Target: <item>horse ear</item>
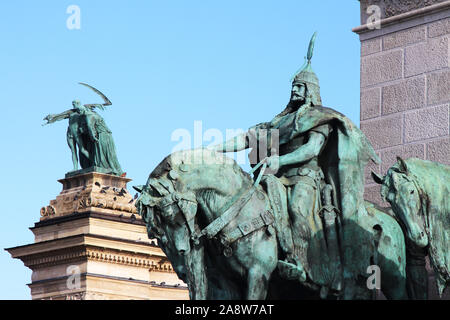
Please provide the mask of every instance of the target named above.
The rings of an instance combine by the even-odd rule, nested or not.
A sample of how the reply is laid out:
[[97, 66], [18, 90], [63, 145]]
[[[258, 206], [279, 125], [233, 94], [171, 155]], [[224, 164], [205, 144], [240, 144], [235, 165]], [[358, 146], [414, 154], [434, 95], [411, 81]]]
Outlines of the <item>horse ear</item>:
[[383, 184], [383, 177], [382, 177], [376, 173], [372, 171], [371, 174], [372, 177], [374, 181], [378, 184]]
[[408, 169], [406, 163], [401, 157], [397, 156], [397, 163], [399, 164], [399, 168], [400, 172], [407, 174], [408, 174]]
[[137, 192], [142, 193], [142, 191], [144, 187], [143, 185], [139, 185], [137, 186], [133, 186], [133, 187]]

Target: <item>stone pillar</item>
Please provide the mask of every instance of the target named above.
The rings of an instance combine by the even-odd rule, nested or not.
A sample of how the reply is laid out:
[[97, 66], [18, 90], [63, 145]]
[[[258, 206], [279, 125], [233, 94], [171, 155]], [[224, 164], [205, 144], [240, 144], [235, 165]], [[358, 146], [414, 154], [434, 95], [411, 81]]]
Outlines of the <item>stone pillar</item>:
[[41, 219], [31, 229], [35, 236], [35, 243], [6, 249], [15, 258], [21, 259], [32, 271], [32, 281], [29, 285], [32, 299], [189, 299], [186, 285], [177, 277], [165, 255], [157, 245], [155, 240], [148, 239], [145, 224], [136, 212], [132, 197], [125, 187], [131, 179], [95, 172], [89, 172], [72, 176], [68, 175], [59, 181], [63, 186], [61, 193], [45, 207], [41, 208]]
[[[359, 35], [361, 42], [361, 130], [366, 134], [382, 161], [382, 165], [369, 165], [366, 169], [366, 198], [383, 206], [389, 206], [380, 198], [380, 187], [372, 182], [369, 171], [385, 174], [388, 168], [394, 164], [397, 155], [403, 158], [415, 157], [439, 162], [450, 165], [449, 105], [450, 101], [450, 0], [361, 0], [361, 26], [352, 29]], [[434, 284], [430, 284], [431, 296], [436, 297], [437, 291]], [[376, 14], [380, 14], [379, 26], [371, 23]]]

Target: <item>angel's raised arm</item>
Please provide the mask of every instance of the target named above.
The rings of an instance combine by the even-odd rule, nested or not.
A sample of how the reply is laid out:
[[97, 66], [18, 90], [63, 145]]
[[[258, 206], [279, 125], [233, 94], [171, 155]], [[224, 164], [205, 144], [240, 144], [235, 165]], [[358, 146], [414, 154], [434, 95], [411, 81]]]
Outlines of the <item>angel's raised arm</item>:
[[47, 122], [42, 125], [45, 125], [49, 124], [51, 123], [69, 118], [71, 114], [75, 112], [75, 110], [73, 109], [71, 109], [64, 112], [57, 114], [50, 114], [46, 116], [43, 120]]

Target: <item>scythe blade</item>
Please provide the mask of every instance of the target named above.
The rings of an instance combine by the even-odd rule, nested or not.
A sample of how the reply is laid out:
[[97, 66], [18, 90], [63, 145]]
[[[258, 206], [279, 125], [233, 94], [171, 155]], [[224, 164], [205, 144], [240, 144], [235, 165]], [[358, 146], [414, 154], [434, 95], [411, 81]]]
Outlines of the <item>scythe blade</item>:
[[[99, 95], [101, 96], [104, 101], [104, 103], [100, 106], [105, 106], [112, 105], [111, 101], [101, 92], [97, 89], [88, 84], [80, 82], [79, 84], [80, 84], [89, 88]], [[86, 104], [85, 106], [90, 108], [92, 109], [98, 106], [99, 106], [99, 104]]]

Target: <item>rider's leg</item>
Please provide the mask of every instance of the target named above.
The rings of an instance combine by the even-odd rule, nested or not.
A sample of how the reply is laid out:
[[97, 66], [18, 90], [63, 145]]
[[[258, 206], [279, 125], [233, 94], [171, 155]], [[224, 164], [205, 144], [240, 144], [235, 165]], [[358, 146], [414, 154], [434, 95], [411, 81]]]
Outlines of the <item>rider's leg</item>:
[[[421, 266], [409, 266], [407, 263], [406, 268], [406, 284], [407, 290], [410, 299], [419, 300], [428, 300], [428, 273], [425, 267], [425, 265]], [[408, 297], [404, 298], [403, 297], [397, 298], [397, 296], [402, 293], [400, 289], [397, 295], [397, 292], [393, 292], [391, 299], [408, 299]]]
[[73, 169], [74, 171], [78, 170], [78, 158], [76, 148], [76, 144], [72, 136], [71, 136], [69, 132], [67, 132], [67, 142], [71, 151], [72, 155]]
[[275, 221], [274, 225], [279, 243], [284, 256], [287, 256], [293, 254], [294, 248], [292, 233], [289, 219], [287, 202], [286, 189], [284, 185], [280, 182], [278, 178], [273, 175], [265, 175], [260, 184], [266, 189], [274, 217]]
[[314, 218], [314, 211], [316, 204], [316, 190], [312, 185], [300, 182], [293, 186], [290, 191], [288, 202], [290, 218], [291, 218], [293, 236], [296, 254], [299, 257], [306, 257], [307, 251], [307, 246], [311, 237], [311, 223]]
[[294, 253], [287, 258], [287, 261], [280, 261], [278, 267], [282, 276], [288, 279], [297, 279], [301, 281], [306, 280], [306, 274], [303, 266], [306, 264], [307, 248], [311, 234], [309, 220], [314, 219], [313, 215], [316, 205], [317, 197], [315, 188], [309, 184], [299, 182], [288, 190], [288, 203], [289, 213], [291, 220], [293, 240], [294, 242]]

